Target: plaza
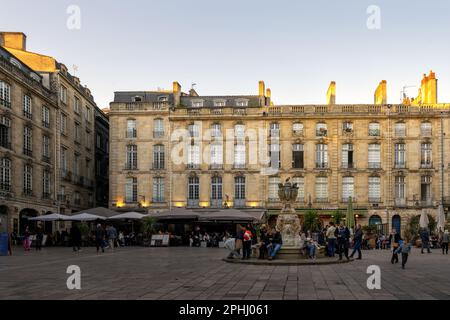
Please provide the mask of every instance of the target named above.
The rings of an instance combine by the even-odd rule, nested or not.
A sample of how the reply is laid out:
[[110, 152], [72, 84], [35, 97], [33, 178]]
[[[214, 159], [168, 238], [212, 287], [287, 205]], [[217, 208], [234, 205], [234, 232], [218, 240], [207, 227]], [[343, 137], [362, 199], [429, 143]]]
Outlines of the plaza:
[[[166, 248], [131, 247], [119, 248], [112, 252], [108, 250], [103, 254], [96, 254], [95, 248], [89, 247], [76, 254], [68, 247], [45, 248], [40, 252], [32, 251], [25, 254], [22, 247], [16, 247], [11, 257], [0, 257], [0, 300], [24, 299], [63, 300], [69, 299], [96, 300], [102, 299], [161, 300], [309, 300], [323, 299], [374, 300], [434, 299], [450, 300], [450, 277], [449, 256], [436, 249], [430, 254], [420, 254], [420, 249], [414, 249], [410, 255], [406, 270], [402, 270], [400, 264], [390, 264], [390, 250], [363, 250], [363, 260], [358, 260], [343, 264], [300, 266], [248, 265], [227, 263], [221, 260], [227, 255], [226, 249], [214, 248], [172, 247]], [[69, 265], [78, 265], [81, 270], [81, 290], [67, 290], [66, 282], [69, 275], [66, 271]], [[369, 265], [378, 265], [381, 270], [381, 290], [369, 290], [366, 284], [369, 276], [366, 272]]]

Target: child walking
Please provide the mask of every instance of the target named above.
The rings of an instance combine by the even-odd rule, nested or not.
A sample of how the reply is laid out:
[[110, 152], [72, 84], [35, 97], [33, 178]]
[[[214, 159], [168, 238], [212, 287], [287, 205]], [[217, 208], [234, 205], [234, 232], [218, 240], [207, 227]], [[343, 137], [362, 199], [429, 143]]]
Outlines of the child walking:
[[407, 262], [409, 253], [411, 252], [411, 245], [409, 241], [409, 239], [405, 239], [405, 241], [400, 240], [399, 243], [399, 248], [395, 250], [395, 252], [396, 254], [401, 253], [402, 261], [402, 269], [405, 269], [405, 266]]

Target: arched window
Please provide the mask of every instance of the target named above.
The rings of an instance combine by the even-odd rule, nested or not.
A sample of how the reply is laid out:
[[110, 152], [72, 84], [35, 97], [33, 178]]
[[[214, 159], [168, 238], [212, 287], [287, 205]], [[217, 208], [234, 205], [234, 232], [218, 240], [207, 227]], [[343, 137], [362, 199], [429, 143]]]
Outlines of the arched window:
[[370, 215], [369, 222], [369, 226], [377, 225], [382, 224], [382, 220], [380, 216], [378, 215], [372, 215], [371, 217]]

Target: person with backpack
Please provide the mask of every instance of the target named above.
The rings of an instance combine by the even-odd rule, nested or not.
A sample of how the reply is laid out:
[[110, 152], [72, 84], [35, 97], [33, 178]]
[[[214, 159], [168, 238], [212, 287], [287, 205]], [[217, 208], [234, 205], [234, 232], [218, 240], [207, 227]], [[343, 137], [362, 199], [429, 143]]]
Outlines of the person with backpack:
[[246, 259], [250, 259], [251, 254], [251, 250], [252, 242], [253, 238], [251, 230], [250, 231], [248, 227], [244, 227], [243, 240], [243, 260]]

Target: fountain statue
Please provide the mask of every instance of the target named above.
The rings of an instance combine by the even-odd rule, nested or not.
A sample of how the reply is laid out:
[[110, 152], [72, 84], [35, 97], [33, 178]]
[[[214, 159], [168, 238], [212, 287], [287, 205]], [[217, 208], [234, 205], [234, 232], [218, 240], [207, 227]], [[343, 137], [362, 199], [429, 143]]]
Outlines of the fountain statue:
[[287, 178], [284, 185], [281, 182], [279, 185], [278, 195], [283, 205], [281, 212], [277, 219], [276, 227], [280, 232], [282, 236], [283, 244], [283, 248], [298, 248], [300, 245], [300, 237], [299, 233], [301, 229], [300, 220], [298, 216], [295, 211], [293, 204], [296, 200], [298, 193], [298, 187], [296, 183], [292, 184], [290, 181], [290, 178]]

